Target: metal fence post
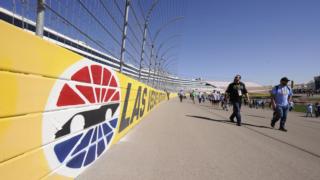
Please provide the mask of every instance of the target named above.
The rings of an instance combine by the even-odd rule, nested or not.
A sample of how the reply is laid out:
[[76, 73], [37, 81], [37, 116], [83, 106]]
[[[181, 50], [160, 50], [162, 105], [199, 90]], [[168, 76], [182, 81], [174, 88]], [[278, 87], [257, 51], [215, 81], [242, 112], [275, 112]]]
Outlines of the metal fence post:
[[147, 20], [144, 25], [143, 40], [142, 42], [141, 53], [140, 65], [139, 70], [139, 80], [141, 80], [142, 66], [144, 51], [145, 44], [147, 33]]
[[120, 67], [119, 71], [121, 72], [123, 71], [124, 59], [124, 55], [126, 48], [125, 48], [127, 32], [128, 24], [129, 11], [130, 7], [130, 1], [132, 0], [126, 0], [125, 7], [124, 21], [123, 25], [122, 34], [122, 42], [120, 58]]
[[45, 0], [38, 0], [37, 3], [37, 11], [36, 28], [36, 35], [41, 37], [43, 36], [44, 22], [45, 5]]
[[151, 52], [149, 66], [149, 70], [148, 79], [148, 83], [149, 83], [151, 75], [151, 68], [152, 64], [153, 54], [154, 45], [152, 43], [151, 48]]
[[155, 59], [154, 69], [153, 74], [154, 78], [153, 76], [153, 82], [152, 84], [155, 88], [155, 82], [157, 78], [156, 74], [157, 68], [157, 56]]

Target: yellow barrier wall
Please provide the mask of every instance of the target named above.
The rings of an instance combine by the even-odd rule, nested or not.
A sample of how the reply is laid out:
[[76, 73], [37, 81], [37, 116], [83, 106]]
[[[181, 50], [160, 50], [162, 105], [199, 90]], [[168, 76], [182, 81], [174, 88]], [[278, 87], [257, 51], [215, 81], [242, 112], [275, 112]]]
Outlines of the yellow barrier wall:
[[[131, 78], [112, 70], [106, 66], [96, 63], [35, 36], [25, 32], [0, 20], [0, 79], [1, 85], [0, 92], [0, 179], [67, 179], [76, 177], [119, 140], [160, 102], [167, 99], [167, 94], [152, 88]], [[169, 97], [175, 97], [172, 93]]]

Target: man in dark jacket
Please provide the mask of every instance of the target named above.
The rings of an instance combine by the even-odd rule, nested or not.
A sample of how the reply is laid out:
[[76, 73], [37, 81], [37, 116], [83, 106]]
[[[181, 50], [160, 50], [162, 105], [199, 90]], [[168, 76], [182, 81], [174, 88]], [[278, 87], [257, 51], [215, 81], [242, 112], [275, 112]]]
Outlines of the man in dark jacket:
[[234, 118], [236, 117], [238, 126], [241, 126], [241, 115], [240, 113], [242, 101], [242, 97], [244, 96], [246, 97], [248, 102], [249, 102], [249, 98], [247, 90], [244, 83], [241, 82], [241, 77], [240, 75], [236, 75], [233, 83], [230, 83], [226, 91], [226, 96], [232, 104], [233, 106], [233, 112], [231, 116], [230, 117], [230, 121], [233, 122], [234, 122]]

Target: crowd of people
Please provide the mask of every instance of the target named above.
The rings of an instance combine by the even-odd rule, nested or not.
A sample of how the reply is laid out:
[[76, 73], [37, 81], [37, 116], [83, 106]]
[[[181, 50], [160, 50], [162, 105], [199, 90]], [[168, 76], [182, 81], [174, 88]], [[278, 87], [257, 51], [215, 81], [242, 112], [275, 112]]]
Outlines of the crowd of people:
[[[250, 108], [259, 108], [263, 109], [268, 106], [273, 109], [273, 116], [270, 124], [273, 129], [276, 123], [280, 120], [279, 130], [287, 132], [286, 123], [288, 111], [292, 111], [294, 107], [294, 103], [292, 99], [293, 94], [293, 90], [288, 86], [289, 79], [286, 77], [281, 78], [279, 85], [273, 87], [271, 91], [271, 100], [267, 99], [254, 99], [250, 100], [248, 92], [245, 85], [241, 80], [241, 75], [236, 75], [233, 82], [229, 84], [225, 92], [214, 90], [210, 93], [193, 90], [189, 92], [190, 98], [194, 103], [198, 102], [200, 104], [209, 101], [212, 105], [216, 107], [220, 107], [224, 110], [228, 111], [231, 106], [233, 111], [229, 118], [230, 121], [237, 124], [240, 127], [242, 123], [241, 114], [241, 107], [243, 102], [245, 105], [249, 105]], [[320, 117], [320, 103], [308, 104], [306, 108], [306, 117], [311, 117], [315, 114], [315, 117]], [[182, 89], [178, 94], [181, 102], [186, 96]]]
[[264, 109], [266, 105], [266, 103], [267, 103], [265, 99], [252, 99], [250, 103], [249, 102], [249, 106], [250, 108], [254, 108], [258, 109], [260, 108]]
[[308, 96], [313, 96], [317, 94], [320, 94], [320, 90], [318, 89], [319, 90], [308, 89], [302, 88], [298, 88], [300, 89], [293, 89], [293, 93], [298, 94], [306, 94]]
[[313, 113], [315, 116], [316, 117], [320, 117], [320, 103], [316, 102], [318, 103], [313, 104], [309, 103], [306, 107], [306, 117], [313, 117]]

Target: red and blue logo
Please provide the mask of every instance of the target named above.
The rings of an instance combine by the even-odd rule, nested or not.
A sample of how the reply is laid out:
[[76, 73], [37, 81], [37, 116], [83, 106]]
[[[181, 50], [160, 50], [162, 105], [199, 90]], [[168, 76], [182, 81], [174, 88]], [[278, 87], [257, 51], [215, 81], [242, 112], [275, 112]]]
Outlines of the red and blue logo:
[[59, 174], [71, 177], [75, 177], [82, 172], [85, 168], [91, 164], [107, 150], [111, 143], [115, 134], [115, 129], [117, 128], [120, 109], [120, 85], [115, 73], [110, 68], [87, 60], [83, 60], [73, 65], [64, 72], [60, 80], [57, 80], [51, 92], [46, 108], [50, 112], [44, 114], [43, 121], [43, 143], [50, 143], [44, 150], [51, 169]]

